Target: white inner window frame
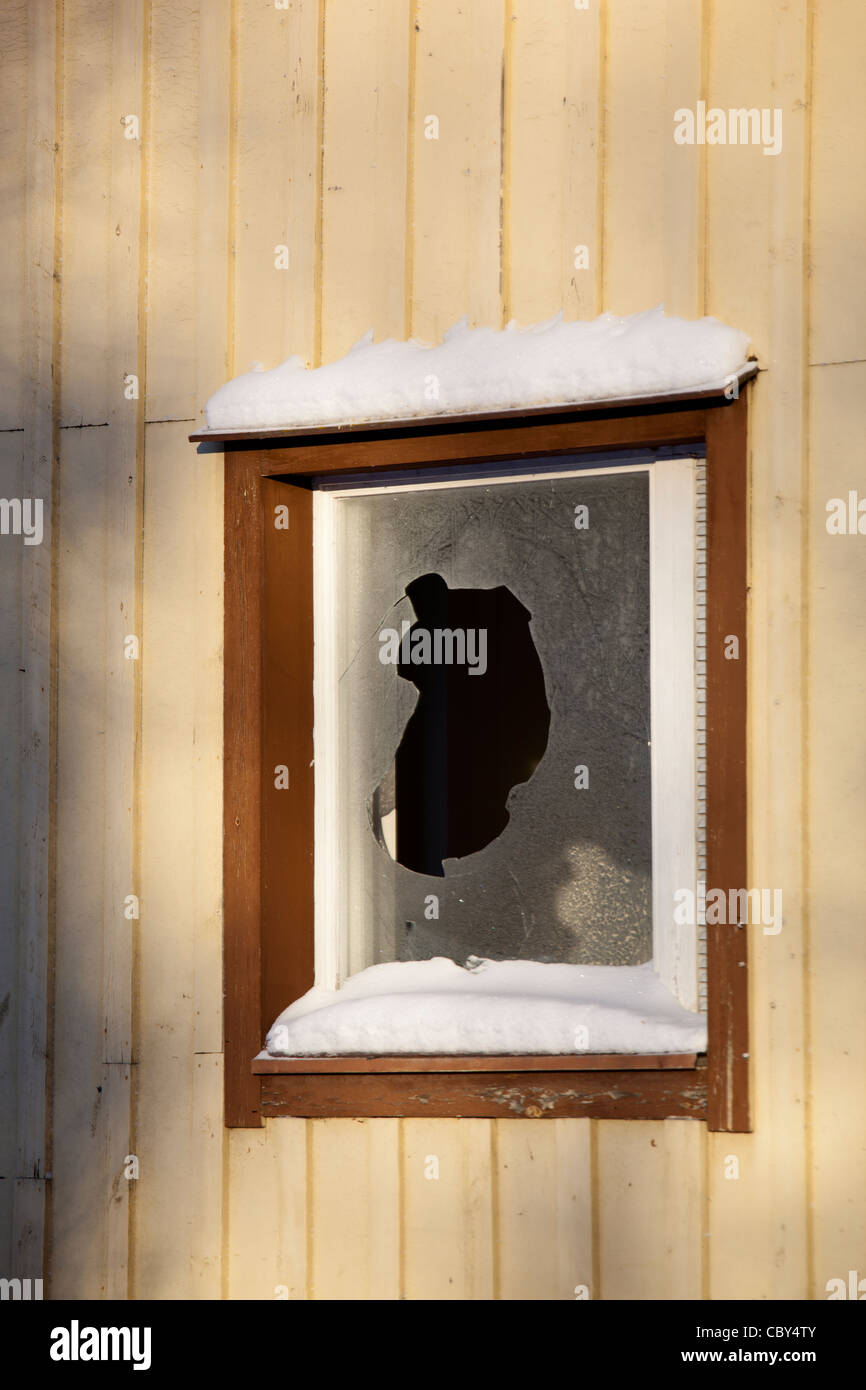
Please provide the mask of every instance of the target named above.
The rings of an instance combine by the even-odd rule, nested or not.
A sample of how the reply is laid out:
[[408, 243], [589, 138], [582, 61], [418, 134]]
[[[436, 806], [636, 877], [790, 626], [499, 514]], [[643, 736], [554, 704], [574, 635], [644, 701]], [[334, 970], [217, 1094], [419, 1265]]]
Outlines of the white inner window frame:
[[[705, 630], [703, 598], [706, 588], [705, 554], [701, 552], [705, 501], [704, 462], [696, 456], [638, 457], [631, 463], [618, 454], [615, 462], [572, 467], [543, 467], [548, 460], [485, 469], [462, 467], [421, 470], [409, 480], [393, 481], [395, 474], [359, 479], [317, 479], [313, 500], [315, 878], [315, 985], [336, 990], [348, 976], [349, 927], [339, 841], [339, 731], [337, 646], [338, 578], [341, 549], [341, 503], [348, 498], [398, 492], [516, 483], [641, 471], [649, 474], [651, 764], [653, 968], [681, 1005], [695, 1012], [705, 1008], [705, 963], [699, 873], [703, 866], [705, 771], [703, 763], [705, 678], [702, 646]], [[675, 893], [688, 888], [698, 906], [696, 923], [678, 924], [674, 919]]]

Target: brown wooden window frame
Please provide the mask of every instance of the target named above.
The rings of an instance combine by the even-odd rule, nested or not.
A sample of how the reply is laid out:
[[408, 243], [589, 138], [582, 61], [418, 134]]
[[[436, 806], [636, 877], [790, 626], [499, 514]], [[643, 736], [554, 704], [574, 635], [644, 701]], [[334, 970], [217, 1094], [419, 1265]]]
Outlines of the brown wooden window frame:
[[[707, 884], [727, 890], [747, 884], [746, 766], [747, 394], [720, 390], [606, 406], [560, 408], [490, 417], [439, 419], [335, 430], [192, 435], [192, 440], [225, 448], [224, 809], [224, 958], [225, 1124], [251, 1128], [274, 1116], [583, 1117], [705, 1120], [710, 1130], [740, 1132], [750, 1129], [746, 926], [707, 926], [708, 1044], [706, 1056], [354, 1057], [255, 1060], [270, 1022], [313, 984], [313, 630], [312, 479], [317, 475], [550, 457], [558, 454], [702, 444], [707, 464]], [[291, 531], [275, 532], [273, 505], [291, 499]], [[290, 793], [275, 790], [273, 768], [281, 763], [290, 767]], [[739, 660], [725, 660], [725, 637], [739, 637]]]

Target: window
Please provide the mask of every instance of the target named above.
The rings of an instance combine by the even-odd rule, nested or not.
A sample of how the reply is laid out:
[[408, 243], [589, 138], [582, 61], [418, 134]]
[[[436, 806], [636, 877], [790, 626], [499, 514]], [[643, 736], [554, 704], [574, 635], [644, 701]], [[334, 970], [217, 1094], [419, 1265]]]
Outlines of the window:
[[[606, 460], [540, 460], [521, 468], [430, 471], [404, 482], [399, 474], [342, 482], [322, 480], [314, 497], [315, 632], [316, 981], [329, 989], [371, 964], [445, 956], [460, 964], [472, 956], [627, 967], [655, 958], [673, 995], [690, 1010], [699, 1006], [696, 931], [673, 929], [672, 906], [677, 885], [696, 887], [694, 536], [702, 466], [691, 459], [614, 456]], [[655, 693], [651, 714], [651, 629]]]
[[[537, 959], [575, 959], [575, 936], [607, 923], [605, 946], [614, 964], [644, 958], [651, 935], [657, 967], [674, 994], [693, 1008], [701, 990], [700, 933], [668, 930], [673, 891], [706, 874], [706, 882], [740, 888], [745, 883], [745, 397], [642, 403], [641, 408], [560, 412], [493, 423], [460, 422], [246, 443], [226, 454], [226, 680], [225, 931], [227, 1124], [258, 1123], [262, 1114], [668, 1115], [706, 1117], [713, 1128], [747, 1128], [746, 928], [707, 928], [705, 984], [710, 1026], [707, 1056], [582, 1056], [275, 1058], [253, 1063], [268, 1025], [317, 978], [336, 980], [376, 960], [413, 959], [430, 955], [431, 927], [418, 907], [435, 890], [454, 894], [453, 864], [476, 878], [474, 902], [447, 916], [440, 955], [509, 955], [492, 947], [484, 897], [500, 891], [514, 930], [515, 876], [495, 873], [496, 855], [520, 859], [516, 893], [536, 874], [538, 892], [552, 894], [549, 856], [573, 843], [574, 816], [591, 818], [595, 833], [576, 837], [584, 849], [580, 881], [605, 885], [596, 906], [578, 901], [557, 915], [561, 930], [539, 940]], [[410, 785], [430, 758], [431, 728], [404, 749], [412, 702], [406, 672], [378, 662], [383, 614], [393, 611], [401, 635], [413, 611], [478, 613], [483, 600], [496, 630], [523, 644], [527, 688], [514, 692], [510, 719], [530, 709], [523, 756], [538, 772], [515, 783], [516, 766], [505, 769], [486, 810], [486, 844], [471, 845], [449, 803], [448, 780], [425, 798], [434, 816], [420, 819]], [[537, 546], [534, 578], [493, 558], [505, 511], [537, 532], [540, 515], [562, 506], [563, 535], [591, 542], [600, 598], [582, 640]], [[594, 718], [578, 730], [550, 703], [549, 727], [531, 675], [534, 648], [549, 693], [569, 673], [568, 644], [610, 633], [578, 675], [592, 669]], [[607, 811], [591, 806], [562, 768], [605, 766], [617, 790]], [[572, 818], [558, 847], [532, 839], [540, 805]], [[488, 539], [449, 559], [434, 537], [463, 523]], [[706, 488], [706, 577], [692, 564], [696, 501]], [[635, 638], [652, 608], [652, 680]], [[706, 641], [706, 661], [697, 664], [704, 701], [695, 704], [695, 636]], [[355, 683], [351, 699], [322, 699], [339, 685], [338, 672]], [[339, 632], [321, 623], [314, 633], [314, 612], [340, 614]], [[577, 508], [589, 506], [589, 529], [576, 527]], [[725, 637], [738, 637], [736, 661], [725, 656]], [[594, 750], [589, 758], [573, 751], [580, 737]], [[559, 648], [556, 623], [572, 634]]]

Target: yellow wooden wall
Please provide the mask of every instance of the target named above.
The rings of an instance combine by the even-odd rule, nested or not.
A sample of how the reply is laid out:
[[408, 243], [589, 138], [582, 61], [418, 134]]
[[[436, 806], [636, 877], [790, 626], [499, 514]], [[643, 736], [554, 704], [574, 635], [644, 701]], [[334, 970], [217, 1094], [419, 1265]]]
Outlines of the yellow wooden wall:
[[[11, 982], [0, 1083], [12, 1119], [0, 1148], [0, 1272], [38, 1273], [42, 1242], [52, 1297], [260, 1298], [569, 1299], [584, 1284], [595, 1298], [823, 1298], [827, 1279], [866, 1269], [866, 1213], [862, 1194], [866, 831], [866, 538], [827, 536], [824, 503], [864, 483], [862, 402], [866, 396], [866, 182], [863, 0], [586, 0], [253, 0], [2, 0], [2, 319], [0, 457], [2, 494], [49, 497], [52, 523], [40, 553], [0, 537], [4, 662], [2, 776], [20, 794], [2, 811], [3, 915], [20, 923], [0, 957]], [[751, 883], [784, 890], [782, 934], [751, 937], [754, 1134], [723, 1137], [690, 1122], [273, 1120], [261, 1131], [225, 1131], [221, 1118], [221, 458], [186, 443], [209, 393], [256, 358], [269, 367], [295, 352], [312, 365], [341, 355], [363, 332], [435, 340], [459, 317], [490, 325], [637, 311], [662, 301], [679, 315], [712, 314], [750, 332], [763, 369], [753, 393], [751, 468]], [[783, 150], [675, 145], [672, 112], [697, 103], [783, 109]], [[123, 660], [125, 635], [140, 636], [140, 660]], [[140, 919], [123, 918], [126, 895], [140, 898]], [[123, 1178], [125, 1155], [138, 1156], [139, 1179]], [[589, 268], [574, 269], [575, 246], [589, 248]], [[429, 1154], [439, 1157], [439, 1181], [424, 1178]], [[439, 140], [424, 138], [428, 115], [439, 117]], [[289, 246], [289, 270], [274, 267], [278, 245]]]

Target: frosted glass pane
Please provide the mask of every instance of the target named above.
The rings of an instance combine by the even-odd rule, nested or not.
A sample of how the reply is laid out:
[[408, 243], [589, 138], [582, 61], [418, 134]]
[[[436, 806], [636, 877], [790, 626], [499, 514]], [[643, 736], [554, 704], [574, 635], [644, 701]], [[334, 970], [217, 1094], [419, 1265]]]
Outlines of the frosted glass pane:
[[[379, 962], [446, 956], [462, 964], [470, 956], [632, 966], [652, 957], [649, 668], [649, 497], [646, 471], [340, 498], [337, 630], [341, 890], [349, 939], [348, 973]], [[408, 590], [427, 597], [429, 613], [491, 612], [491, 591], [500, 590], [497, 614], [486, 633], [487, 695], [481, 708], [444, 720], [427, 753], [412, 764], [418, 787], [400, 775], [394, 760], [420, 695], [405, 666], [382, 660], [388, 630], [401, 635], [417, 618]], [[442, 806], [443, 768], [452, 782], [451, 821], [463, 795], [482, 808], [485, 789], [476, 784], [499, 763], [510, 788], [497, 834], [474, 852], [442, 860], [435, 847], [428, 860], [440, 872], [418, 872], [394, 860], [405, 841], [410, 797], [428, 806], [435, 846], [449, 842], [435, 825]], [[532, 667], [540, 664], [550, 728], [540, 721]], [[467, 767], [463, 791], [452, 744], [459, 725]], [[474, 720], [486, 750], [479, 759], [471, 739]], [[455, 842], [470, 843], [473, 826], [464, 824]], [[490, 797], [494, 819], [499, 791]]]

